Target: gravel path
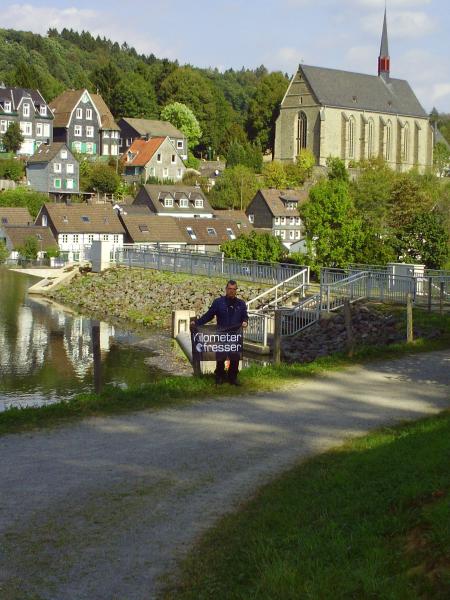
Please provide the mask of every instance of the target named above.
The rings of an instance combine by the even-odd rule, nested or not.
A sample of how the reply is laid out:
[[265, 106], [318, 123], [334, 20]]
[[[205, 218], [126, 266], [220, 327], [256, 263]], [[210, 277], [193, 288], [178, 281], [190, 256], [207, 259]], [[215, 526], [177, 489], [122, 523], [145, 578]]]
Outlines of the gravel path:
[[349, 369], [292, 385], [276, 392], [238, 398], [202, 401], [183, 408], [91, 419], [64, 428], [0, 437], [0, 599], [5, 600], [150, 600], [157, 597], [158, 587], [198, 534], [272, 476], [301, 459], [382, 424], [420, 417], [450, 406], [450, 351], [442, 351]]

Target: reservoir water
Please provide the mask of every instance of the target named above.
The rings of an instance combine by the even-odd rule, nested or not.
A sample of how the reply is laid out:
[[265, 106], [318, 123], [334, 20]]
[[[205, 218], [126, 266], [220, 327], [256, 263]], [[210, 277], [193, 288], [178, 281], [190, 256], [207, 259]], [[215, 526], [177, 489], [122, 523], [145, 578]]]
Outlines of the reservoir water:
[[89, 392], [106, 385], [135, 386], [153, 381], [169, 372], [188, 374], [190, 369], [173, 353], [170, 340], [167, 332], [143, 332], [132, 326], [115, 325], [83, 316], [43, 298], [30, 295], [26, 292], [38, 279], [0, 267], [0, 411], [11, 406], [41, 405], [68, 399], [81, 392]]

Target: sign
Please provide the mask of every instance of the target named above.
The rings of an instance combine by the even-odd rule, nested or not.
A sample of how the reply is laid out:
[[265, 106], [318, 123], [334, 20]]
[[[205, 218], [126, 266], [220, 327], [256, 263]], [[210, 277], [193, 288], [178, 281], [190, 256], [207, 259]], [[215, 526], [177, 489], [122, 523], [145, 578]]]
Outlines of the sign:
[[205, 327], [200, 326], [195, 328], [191, 333], [193, 356], [194, 360], [203, 361], [240, 360], [242, 356], [243, 348], [243, 336], [242, 327], [222, 329], [213, 326]]

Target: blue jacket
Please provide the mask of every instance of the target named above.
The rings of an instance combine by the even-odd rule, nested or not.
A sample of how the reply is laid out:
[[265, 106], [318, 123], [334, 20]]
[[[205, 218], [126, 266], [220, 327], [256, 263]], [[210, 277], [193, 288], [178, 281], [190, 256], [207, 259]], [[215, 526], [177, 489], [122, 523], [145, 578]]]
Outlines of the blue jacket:
[[243, 300], [236, 298], [229, 304], [225, 295], [214, 300], [211, 306], [206, 313], [199, 318], [196, 322], [197, 325], [203, 325], [216, 317], [217, 326], [221, 328], [236, 327], [240, 326], [244, 322], [248, 322], [248, 316], [246, 304]]

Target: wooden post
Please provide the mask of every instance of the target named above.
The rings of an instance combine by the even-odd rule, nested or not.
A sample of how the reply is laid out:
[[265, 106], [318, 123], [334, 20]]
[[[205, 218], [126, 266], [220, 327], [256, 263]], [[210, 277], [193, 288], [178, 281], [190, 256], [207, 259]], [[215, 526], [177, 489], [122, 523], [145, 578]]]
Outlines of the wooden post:
[[349, 299], [344, 299], [344, 318], [347, 337], [347, 356], [351, 357], [353, 356], [354, 344], [352, 328], [351, 323], [351, 310], [350, 303]]
[[275, 365], [279, 365], [281, 362], [281, 334], [282, 314], [282, 310], [275, 310], [274, 336], [273, 349], [273, 360]]
[[432, 306], [432, 277], [429, 277], [428, 280], [428, 312], [431, 312]]
[[407, 320], [407, 325], [406, 323], [407, 331], [407, 343], [409, 343], [413, 342], [413, 320], [412, 301], [412, 297], [410, 293], [408, 293], [407, 296], [406, 312]]
[[439, 307], [440, 315], [444, 314], [443, 313], [443, 309], [444, 291], [444, 283], [442, 280], [440, 283], [440, 288]]

